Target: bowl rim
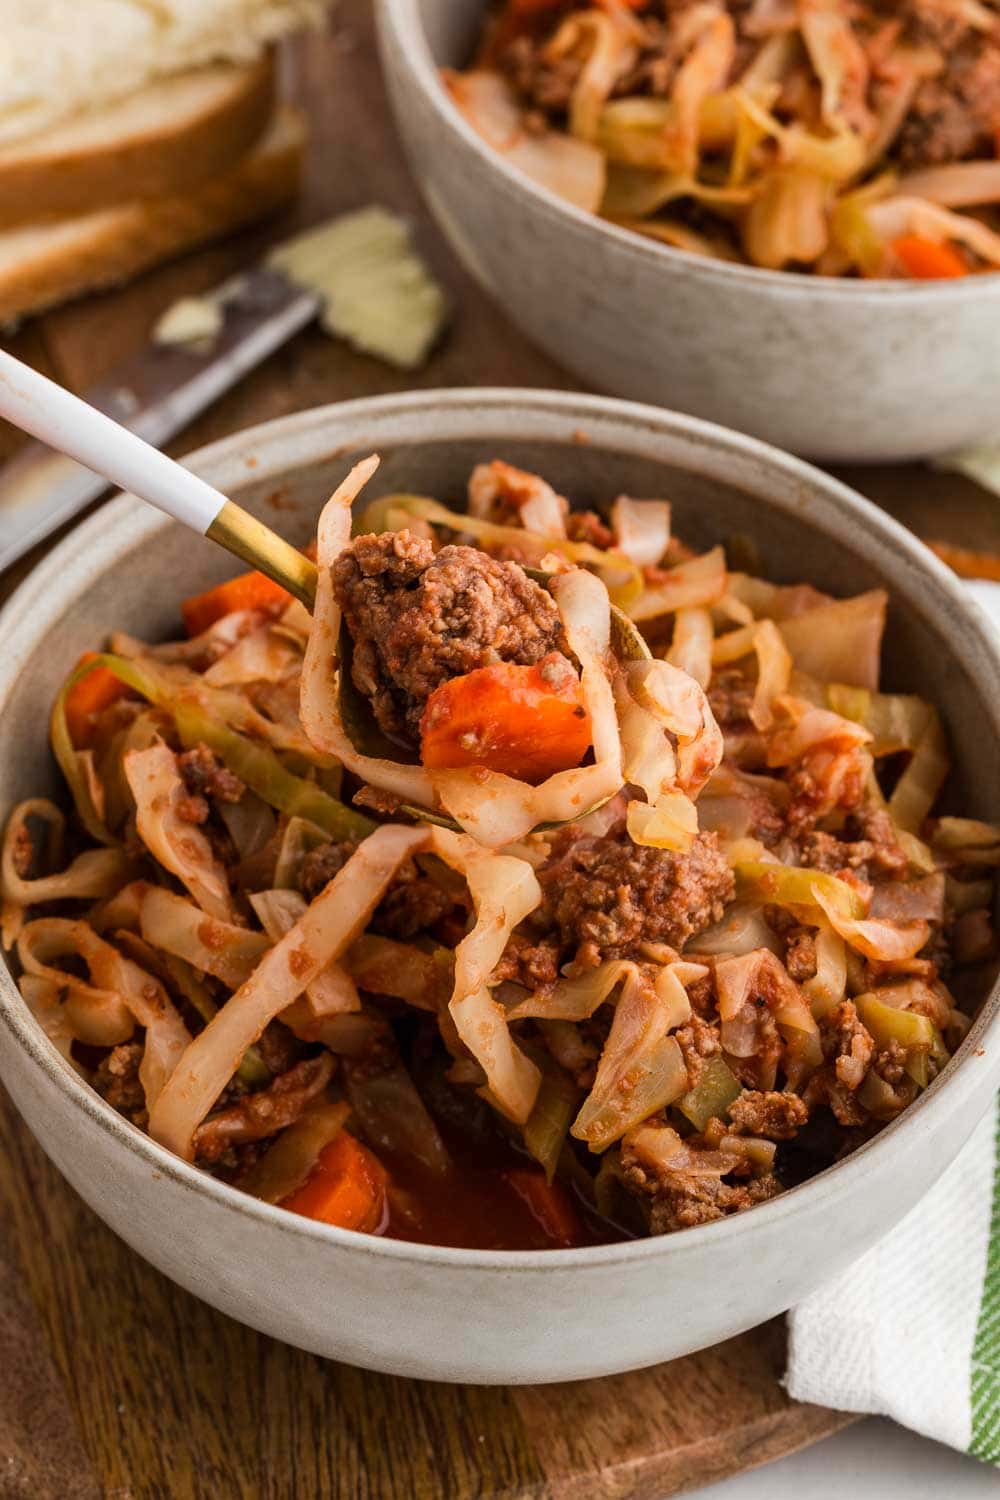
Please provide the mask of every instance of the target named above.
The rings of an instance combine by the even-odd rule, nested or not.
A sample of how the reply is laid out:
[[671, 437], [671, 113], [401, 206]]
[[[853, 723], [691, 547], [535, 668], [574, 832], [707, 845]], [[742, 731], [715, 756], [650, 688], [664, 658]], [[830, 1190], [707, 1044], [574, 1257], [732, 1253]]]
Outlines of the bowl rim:
[[[920, 600], [907, 599], [918, 614], [927, 594], [946, 604], [965, 641], [1000, 678], [1000, 649], [980, 608], [966, 597], [957, 579], [906, 529], [852, 489], [809, 464], [746, 435], [686, 415], [606, 397], [543, 390], [484, 388], [432, 390], [359, 399], [310, 409], [241, 430], [185, 456], [185, 464], [219, 483], [219, 469], [229, 484], [260, 485], [350, 452], [370, 439], [365, 426], [386, 428], [386, 444], [441, 444], [471, 438], [520, 438], [536, 422], [539, 440], [571, 445], [590, 422], [608, 421], [618, 430], [621, 453], [640, 453], [625, 441], [627, 430], [711, 452], [717, 464], [741, 457], [782, 476], [829, 508], [847, 508], [855, 528], [906, 559], [927, 586]], [[983, 1062], [1000, 1083], [1000, 980], [993, 986], [952, 1063], [904, 1113], [847, 1158], [747, 1213], [701, 1225], [670, 1235], [564, 1250], [520, 1251], [462, 1249], [364, 1235], [310, 1220], [252, 1198], [181, 1160], [124, 1119], [69, 1067], [28, 1012], [6, 963], [0, 959], [0, 1020], [20, 1048], [67, 1100], [150, 1171], [225, 1208], [292, 1234], [337, 1245], [344, 1251], [450, 1267], [514, 1273], [550, 1268], [617, 1266], [760, 1233], [809, 1205], [832, 1212], [863, 1178], [871, 1152], [895, 1153], [902, 1171], [909, 1146], [933, 1129], [943, 1129], [960, 1085], [973, 1094], [983, 1081], [972, 1076], [975, 1063]], [[123, 555], [175, 524], [130, 495], [119, 495], [72, 531], [25, 577], [0, 614], [0, 715], [26, 661], [64, 612], [66, 600], [85, 592]], [[419, 417], [447, 413], [455, 431], [427, 437]], [[699, 468], [665, 452], [663, 460], [696, 475]], [[392, 435], [393, 422], [411, 427], [412, 436]], [[992, 712], [984, 700], [985, 716], [1000, 725], [1000, 705]], [[615, 451], [610, 440], [594, 444]], [[297, 440], [306, 450], [292, 455]]]
[[[395, 59], [419, 88], [441, 125], [459, 138], [519, 206], [532, 205], [556, 225], [567, 221], [581, 231], [600, 235], [638, 266], [651, 269], [671, 264], [706, 283], [744, 284], [748, 290], [767, 291], [791, 299], [824, 297], [849, 298], [858, 304], [895, 305], [907, 310], [939, 301], [948, 310], [957, 302], [977, 301], [982, 295], [1000, 296], [1000, 270], [930, 283], [884, 278], [867, 279], [811, 275], [713, 259], [644, 237], [578, 207], [512, 167], [473, 130], [449, 99], [441, 82], [418, 11], [418, 0], [376, 0], [376, 12], [384, 45], [392, 44]], [[405, 136], [401, 122], [396, 120], [401, 136]]]

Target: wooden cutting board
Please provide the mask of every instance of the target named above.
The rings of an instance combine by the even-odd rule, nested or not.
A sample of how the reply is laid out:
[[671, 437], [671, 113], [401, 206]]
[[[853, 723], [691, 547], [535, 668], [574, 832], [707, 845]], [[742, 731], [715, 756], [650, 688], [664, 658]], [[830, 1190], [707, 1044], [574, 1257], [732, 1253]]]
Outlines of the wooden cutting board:
[[[789, 1401], [779, 1383], [784, 1361], [784, 1329], [778, 1321], [713, 1349], [652, 1370], [596, 1382], [523, 1389], [450, 1387], [377, 1376], [302, 1354], [230, 1322], [170, 1284], [119, 1242], [61, 1181], [0, 1093], [0, 1500], [648, 1500], [658, 1500], [774, 1459], [836, 1431], [849, 1417]], [[454, 326], [430, 364], [415, 377], [404, 377], [309, 330], [243, 383], [173, 445], [178, 453], [262, 420], [324, 402], [416, 386], [577, 385], [514, 332], [453, 261], [419, 201], [391, 128], [375, 61], [369, 0], [342, 0], [325, 36], [289, 50], [286, 88], [309, 108], [314, 131], [305, 193], [298, 209], [265, 231], [176, 262], [121, 292], [77, 303], [30, 324], [6, 346], [76, 389], [83, 389], [144, 340], [157, 315], [180, 294], [210, 287], [298, 225], [378, 200], [410, 214], [428, 257], [452, 294]], [[915, 468], [846, 474], [919, 532], [1000, 551], [1000, 508], [970, 484]], [[0, 599], [28, 572], [37, 553], [0, 578]], [[0, 427], [0, 460], [14, 450], [16, 437]]]

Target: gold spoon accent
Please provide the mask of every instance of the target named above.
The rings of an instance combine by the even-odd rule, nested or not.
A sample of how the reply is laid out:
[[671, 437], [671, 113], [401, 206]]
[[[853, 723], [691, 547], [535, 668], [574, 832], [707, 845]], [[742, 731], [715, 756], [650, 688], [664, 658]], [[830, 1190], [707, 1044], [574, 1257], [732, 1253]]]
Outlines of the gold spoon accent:
[[[318, 573], [316, 565], [283, 538], [204, 481], [123, 426], [8, 353], [0, 349], [0, 417], [108, 479], [111, 484], [133, 494], [205, 536], [286, 589], [310, 611], [314, 608]], [[371, 743], [374, 720], [366, 700], [352, 688], [349, 668], [339, 673], [342, 710], [348, 735], [361, 753], [370, 753], [355, 735]], [[620, 609], [611, 606], [611, 641], [614, 654], [624, 662], [650, 659], [651, 653], [636, 626]], [[455, 828], [455, 824], [430, 810], [405, 806], [402, 810], [415, 818]], [[552, 575], [526, 568], [528, 575], [544, 585]], [[342, 639], [341, 643], [349, 663], [350, 645]]]

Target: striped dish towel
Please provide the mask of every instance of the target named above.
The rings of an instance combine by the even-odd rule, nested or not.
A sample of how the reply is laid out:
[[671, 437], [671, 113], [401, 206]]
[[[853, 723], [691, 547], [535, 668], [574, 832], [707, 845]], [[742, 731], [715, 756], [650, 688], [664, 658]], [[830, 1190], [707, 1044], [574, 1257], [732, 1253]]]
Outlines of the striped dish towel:
[[953, 1167], [901, 1224], [844, 1275], [822, 1288], [789, 1315], [789, 1361], [785, 1384], [793, 1398], [851, 1412], [885, 1415], [914, 1430], [991, 1463], [1000, 1464], [1000, 1104], [989, 1113]]
[[[952, 1167], [911, 1214], [847, 1273], [824, 1287], [789, 1315], [789, 1360], [785, 1383], [794, 1399], [859, 1413], [886, 1415], [915, 1431], [1000, 1466], [1000, 1098]], [[982, 584], [971, 589], [1000, 627], [1000, 585]]]

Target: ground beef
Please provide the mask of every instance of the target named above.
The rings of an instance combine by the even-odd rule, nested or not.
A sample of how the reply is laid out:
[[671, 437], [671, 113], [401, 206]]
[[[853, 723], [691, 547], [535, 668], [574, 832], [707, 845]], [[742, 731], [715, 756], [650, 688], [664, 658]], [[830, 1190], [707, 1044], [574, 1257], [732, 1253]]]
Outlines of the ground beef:
[[345, 865], [355, 851], [356, 845], [350, 842], [331, 842], [318, 846], [303, 857], [298, 867], [297, 880], [299, 889], [307, 901], [312, 901]]
[[[178, 756], [178, 769], [186, 788], [193, 798], [231, 803], [240, 801], [246, 790], [245, 783], [225, 766], [217, 756], [202, 742]], [[204, 819], [192, 817], [188, 821], [204, 821]]]
[[457, 903], [454, 895], [423, 874], [413, 862], [409, 861], [400, 869], [395, 880], [373, 915], [371, 930], [400, 941], [407, 941], [432, 928], [455, 911]]
[[614, 534], [597, 513], [589, 510], [571, 512], [567, 519], [566, 530], [568, 538], [573, 541], [587, 543], [605, 551], [614, 546]]
[[521, 932], [514, 932], [494, 973], [495, 982], [511, 981], [533, 991], [550, 987], [559, 979], [560, 945], [552, 938], [542, 938], [537, 941]]
[[788, 935], [785, 965], [792, 979], [801, 984], [815, 976], [817, 970], [816, 933], [808, 928], [796, 928]]
[[911, 13], [911, 33], [917, 43], [928, 41], [937, 46], [944, 63], [942, 72], [921, 82], [892, 153], [909, 169], [995, 155], [997, 134], [1000, 129], [1000, 17], [991, 31], [971, 27], [932, 0], [913, 0], [905, 8]]
[[554, 835], [549, 863], [538, 873], [543, 892], [543, 916], [549, 926], [557, 931], [567, 951], [590, 945], [600, 958], [631, 955], [641, 943], [665, 943], [679, 950], [687, 940], [719, 920], [734, 891], [732, 870], [719, 848], [716, 834], [700, 833], [687, 854], [634, 845], [623, 827], [599, 837], [569, 827]]
[[[458, 904], [454, 896], [425, 876], [411, 860], [403, 866], [372, 917], [370, 930], [404, 942], [433, 927], [456, 910]], [[312, 901], [339, 872], [355, 852], [356, 846], [351, 842], [331, 842], [319, 846], [304, 856], [299, 865], [297, 876], [298, 888], [308, 901]]]
[[770, 1200], [782, 1192], [781, 1184], [772, 1173], [763, 1178], [732, 1184], [710, 1177], [687, 1176], [655, 1197], [650, 1209], [649, 1230], [653, 1236], [720, 1219]]
[[290, 1030], [279, 1020], [273, 1020], [265, 1029], [256, 1043], [257, 1050], [263, 1062], [270, 1072], [275, 1075], [286, 1073], [300, 1060], [304, 1049], [302, 1045]]
[[897, 842], [890, 817], [883, 809], [860, 807], [846, 821], [843, 838], [821, 831], [808, 832], [800, 842], [796, 862], [814, 869], [834, 874], [850, 871], [866, 882], [888, 879], [905, 879], [908, 867], [907, 857]]
[[689, 1085], [692, 1089], [697, 1086], [701, 1076], [704, 1060], [720, 1051], [721, 1045], [717, 1026], [703, 1020], [697, 1014], [693, 1014], [688, 1024], [672, 1033], [680, 1047], [689, 1078]]
[[431, 542], [404, 532], [357, 538], [333, 565], [333, 586], [354, 643], [352, 678], [359, 691], [369, 698], [380, 727], [392, 737], [417, 743], [426, 699], [441, 682], [500, 660], [532, 666], [561, 645], [562, 631], [556, 604], [549, 594], [513, 563], [498, 561], [471, 547], [447, 546], [435, 553]]
[[734, 1133], [744, 1133], [775, 1141], [791, 1140], [808, 1121], [809, 1111], [803, 1100], [795, 1094], [782, 1092], [745, 1090], [729, 1108], [729, 1123]]
[[372, 811], [378, 815], [390, 819], [394, 817], [402, 804], [401, 798], [380, 788], [364, 785], [352, 797], [352, 805]]
[[[722, 1218], [774, 1197], [781, 1191], [781, 1185], [773, 1175], [747, 1180], [728, 1180], [712, 1174], [660, 1169], [656, 1171], [638, 1160], [627, 1141], [622, 1147], [621, 1166], [621, 1181], [624, 1188], [644, 1203], [648, 1218], [649, 1232], [654, 1235], [673, 1232]], [[691, 1137], [684, 1143], [689, 1149], [698, 1151], [701, 1137]]]
[[819, 776], [808, 764], [802, 763], [792, 768], [787, 778], [791, 796], [786, 816], [786, 828], [793, 837], [801, 838], [810, 832], [820, 820], [835, 812], [856, 812], [861, 806], [864, 800], [866, 767], [860, 757], [845, 767], [843, 775], [831, 786], [825, 769]]
[[713, 672], [707, 694], [708, 700], [716, 721], [723, 732], [749, 724], [755, 685], [743, 670], [736, 668], [723, 668]]
[[687, 986], [687, 994], [694, 1014], [703, 1020], [714, 1017], [716, 1013], [716, 1002], [714, 977], [711, 973]]
[[142, 1043], [129, 1043], [115, 1047], [98, 1065], [93, 1078], [93, 1086], [109, 1105], [137, 1125], [145, 1127], [147, 1116], [144, 1090], [139, 1078], [139, 1068], [142, 1060], [144, 1048]]
[[854, 1003], [844, 1000], [821, 1027], [824, 1056], [833, 1058], [837, 1079], [847, 1089], [856, 1090], [863, 1082], [874, 1051], [873, 1039], [859, 1018]]
[[333, 1073], [334, 1060], [328, 1052], [299, 1063], [274, 1080], [268, 1088], [246, 1095], [236, 1103], [211, 1115], [196, 1131], [194, 1137], [194, 1157], [203, 1163], [217, 1161], [234, 1147], [273, 1136], [297, 1120], [307, 1106], [324, 1091]]
[[715, 718], [723, 734], [726, 760], [734, 767], [751, 771], [763, 771], [767, 769], [767, 742], [764, 735], [752, 724], [749, 716], [754, 694], [755, 683], [738, 667], [714, 670], [706, 695]]
[[803, 1095], [809, 1110], [824, 1104], [829, 1107], [839, 1124], [846, 1127], [859, 1126], [866, 1122], [868, 1113], [855, 1096], [866, 1076], [875, 1054], [874, 1040], [861, 1021], [852, 1002], [845, 1000], [820, 1022], [821, 1041], [825, 1062], [810, 1078]]

